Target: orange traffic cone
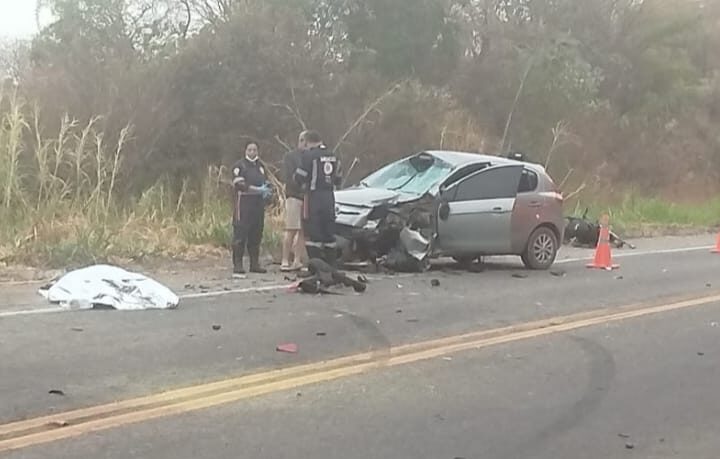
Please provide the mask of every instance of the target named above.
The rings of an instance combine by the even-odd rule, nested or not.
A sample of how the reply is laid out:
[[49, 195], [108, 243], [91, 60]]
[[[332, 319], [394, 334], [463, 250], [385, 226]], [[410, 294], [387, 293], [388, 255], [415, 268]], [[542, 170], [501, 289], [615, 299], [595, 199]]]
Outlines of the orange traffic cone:
[[716, 247], [710, 251], [713, 253], [720, 253], [720, 234], [719, 232], [717, 238], [716, 243]]
[[612, 263], [612, 258], [610, 245], [609, 226], [609, 217], [606, 213], [600, 220], [600, 230], [598, 242], [593, 263], [587, 265], [588, 268], [597, 269], [601, 269], [610, 271], [619, 268], [619, 265]]

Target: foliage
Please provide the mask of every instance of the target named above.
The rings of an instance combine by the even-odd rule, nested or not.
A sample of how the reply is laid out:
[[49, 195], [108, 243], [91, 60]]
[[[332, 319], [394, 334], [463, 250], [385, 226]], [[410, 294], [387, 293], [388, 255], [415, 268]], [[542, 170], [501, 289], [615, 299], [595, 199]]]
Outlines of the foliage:
[[181, 251], [194, 244], [225, 244], [229, 196], [220, 179], [223, 168], [232, 163], [249, 137], [259, 141], [263, 157], [276, 173], [281, 159], [303, 128], [317, 128], [347, 164], [356, 163], [348, 179], [353, 182], [380, 164], [423, 148], [442, 147], [501, 154], [513, 148], [546, 165], [568, 193], [584, 185], [584, 191], [619, 198], [628, 192], [674, 200], [704, 199], [719, 189], [720, 141], [716, 127], [720, 117], [720, 3], [711, 1], [654, 0], [70, 0], [41, 0], [38, 7], [52, 18], [32, 43], [3, 43], [0, 47], [0, 74], [11, 77], [0, 84], [0, 174], [3, 253], [34, 255], [46, 261], [86, 257], [90, 254], [131, 254]]

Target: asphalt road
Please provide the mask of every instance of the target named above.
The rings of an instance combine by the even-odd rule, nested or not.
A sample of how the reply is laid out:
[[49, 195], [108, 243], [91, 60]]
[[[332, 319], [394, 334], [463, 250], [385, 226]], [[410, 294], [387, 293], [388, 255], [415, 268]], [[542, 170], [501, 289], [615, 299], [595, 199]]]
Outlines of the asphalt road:
[[[720, 404], [714, 390], [720, 382], [720, 304], [710, 301], [696, 306], [519, 339], [423, 359], [316, 382], [226, 404], [3, 452], [0, 425], [0, 458], [235, 458], [240, 457], [305, 458], [538, 458], [559, 459], [633, 457], [654, 458], [676, 457], [715, 458], [720, 450]], [[496, 263], [480, 274], [447, 270], [373, 281], [365, 295], [310, 297], [282, 292], [239, 294], [187, 300], [175, 311], [122, 313], [109, 311], [51, 313], [0, 317], [0, 424], [233, 377], [369, 351], [375, 359], [384, 359], [400, 345], [607, 308], [608, 314], [630, 304], [640, 308], [720, 293], [720, 257], [706, 250], [682, 250], [713, 242], [705, 238], [641, 244], [637, 253], [617, 259], [622, 269], [611, 273], [586, 270], [584, 261], [564, 260], [553, 273], [524, 271], [516, 264]], [[278, 353], [275, 346], [289, 342], [298, 344], [298, 354]], [[48, 394], [55, 388], [65, 395]]]

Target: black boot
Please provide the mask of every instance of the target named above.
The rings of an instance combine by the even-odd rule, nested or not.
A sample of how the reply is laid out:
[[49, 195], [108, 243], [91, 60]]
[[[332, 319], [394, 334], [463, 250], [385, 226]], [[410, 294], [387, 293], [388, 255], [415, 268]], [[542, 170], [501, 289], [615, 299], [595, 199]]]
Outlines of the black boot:
[[244, 275], [245, 271], [243, 267], [244, 246], [240, 244], [234, 244], [232, 249], [233, 265], [233, 275]]
[[253, 249], [250, 253], [250, 273], [256, 273], [263, 274], [268, 271], [260, 266], [259, 257], [259, 248]]

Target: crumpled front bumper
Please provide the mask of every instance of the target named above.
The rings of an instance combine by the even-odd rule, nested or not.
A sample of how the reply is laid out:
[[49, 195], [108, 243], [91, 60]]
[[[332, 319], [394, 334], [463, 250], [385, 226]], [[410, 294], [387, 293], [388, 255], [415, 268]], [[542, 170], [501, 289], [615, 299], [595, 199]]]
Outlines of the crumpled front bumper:
[[426, 259], [431, 251], [431, 241], [419, 232], [408, 227], [407, 222], [402, 220], [399, 215], [393, 214], [393, 225], [388, 224], [387, 218], [375, 218], [374, 208], [353, 208], [339, 205], [336, 214], [336, 238], [341, 257], [345, 262], [356, 261], [365, 261], [369, 259], [377, 259], [400, 247], [412, 257], [419, 261]]

